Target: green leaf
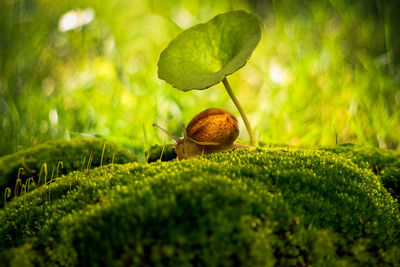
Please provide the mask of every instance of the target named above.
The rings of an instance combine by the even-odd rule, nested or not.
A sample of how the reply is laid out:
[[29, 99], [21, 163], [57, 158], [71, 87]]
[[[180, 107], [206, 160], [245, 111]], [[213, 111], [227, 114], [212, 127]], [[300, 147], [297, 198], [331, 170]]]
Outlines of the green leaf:
[[222, 81], [226, 76], [231, 74], [244, 66], [259, 42], [261, 35], [261, 24], [259, 18], [244, 11], [239, 10], [225, 13], [216, 16], [206, 23], [196, 25], [184, 31], [176, 37], [160, 55], [158, 63], [158, 76], [176, 88], [185, 91], [197, 89], [198, 90], [205, 89]]

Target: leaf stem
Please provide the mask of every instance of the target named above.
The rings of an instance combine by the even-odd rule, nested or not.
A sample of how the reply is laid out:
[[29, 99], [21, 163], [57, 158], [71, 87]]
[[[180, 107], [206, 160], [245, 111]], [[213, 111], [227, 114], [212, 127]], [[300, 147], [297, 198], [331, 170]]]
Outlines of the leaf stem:
[[252, 129], [249, 122], [247, 117], [238, 100], [234, 94], [232, 89], [226, 77], [222, 80], [224, 87], [225, 85], [226, 90], [237, 108], [242, 117], [243, 120], [249, 135], [251, 144], [253, 147], [257, 147], [258, 145], [257, 141], [255, 137]]

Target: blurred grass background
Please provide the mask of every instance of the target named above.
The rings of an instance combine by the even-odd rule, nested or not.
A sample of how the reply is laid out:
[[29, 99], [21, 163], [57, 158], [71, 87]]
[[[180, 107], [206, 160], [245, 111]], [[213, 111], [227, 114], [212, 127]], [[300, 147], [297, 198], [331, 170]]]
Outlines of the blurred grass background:
[[[383, 147], [398, 150], [400, 138], [400, 76], [399, 67], [400, 31], [400, 2], [395, 0], [383, 1], [317, 0], [303, 1], [275, 0], [219, 1], [127, 0], [95, 1], [3, 0], [0, 4], [0, 156], [33, 146], [50, 139], [68, 139], [77, 136], [102, 136], [125, 146], [140, 155], [152, 145], [172, 141], [151, 126], [154, 121], [178, 135], [182, 134], [181, 123], [187, 123], [197, 113], [209, 107], [221, 107], [239, 115], [224, 89], [219, 85], [204, 91], [180, 92], [157, 78], [157, 61], [160, 53], [174, 37], [184, 29], [200, 22], [205, 22], [217, 14], [234, 9], [243, 9], [259, 15], [264, 23], [264, 32], [260, 43], [247, 65], [229, 78], [232, 86], [249, 117], [258, 139], [265, 143], [284, 143], [294, 145], [331, 145], [350, 142], [367, 146]], [[249, 140], [242, 121], [240, 140]]]

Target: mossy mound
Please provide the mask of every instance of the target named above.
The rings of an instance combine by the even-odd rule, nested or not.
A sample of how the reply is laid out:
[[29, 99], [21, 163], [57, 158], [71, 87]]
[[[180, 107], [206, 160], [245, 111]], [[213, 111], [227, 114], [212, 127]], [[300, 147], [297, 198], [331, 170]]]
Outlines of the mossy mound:
[[[400, 154], [397, 152], [392, 150], [377, 148], [371, 148], [354, 145], [354, 144], [348, 143], [332, 147], [321, 147], [317, 150], [328, 151], [340, 155], [350, 160], [361, 168], [371, 169], [381, 180], [384, 186], [392, 195], [394, 197], [400, 201]], [[147, 162], [168, 161], [175, 159], [176, 155], [173, 148], [169, 148], [172, 144], [164, 146], [155, 145], [150, 148], [146, 153]], [[305, 148], [295, 147], [282, 144], [265, 144], [263, 145], [269, 149], [281, 149], [285, 151], [303, 149], [307, 149]], [[306, 148], [308, 149], [315, 150], [315, 148]]]
[[280, 149], [262, 149], [209, 155], [203, 158], [141, 165], [137, 163], [103, 166], [88, 172], [76, 171], [49, 185], [38, 188], [8, 203], [6, 209], [0, 210], [0, 261], [12, 266], [29, 265], [102, 265], [123, 266], [130, 265], [153, 266], [267, 266], [278, 265], [282, 266], [329, 265], [333, 266], [398, 265], [400, 261], [400, 222], [399, 205], [381, 184], [380, 179], [369, 170], [361, 168], [342, 156], [322, 151], [301, 150], [284, 152]]
[[331, 152], [340, 155], [349, 159], [362, 168], [366, 168], [372, 170], [381, 180], [383, 185], [396, 199], [400, 200], [400, 154], [397, 152], [392, 150], [376, 148], [370, 148], [358, 146], [351, 144], [345, 144], [329, 148], [319, 148], [322, 150]]
[[389, 167], [383, 170], [383, 171], [381, 175], [381, 179], [383, 184], [392, 195], [394, 197], [400, 202], [400, 160], [399, 160], [393, 164]]
[[355, 145], [350, 143], [344, 144], [332, 147], [324, 147], [319, 149], [326, 151], [329, 151], [333, 153], [338, 154], [350, 159], [356, 164], [363, 168], [368, 167], [373, 170], [375, 174], [380, 175], [385, 168], [390, 166], [400, 159], [400, 154], [393, 150], [377, 148], [369, 148]]
[[[28, 178], [32, 178], [34, 183], [38, 183], [41, 172], [41, 184], [45, 179], [45, 174], [44, 163], [46, 163], [47, 175], [47, 182], [53, 176], [69, 173], [74, 170], [79, 170], [111, 163], [125, 163], [137, 161], [136, 156], [129, 152], [127, 149], [120, 147], [113, 143], [101, 138], [77, 138], [70, 140], [66, 140], [50, 141], [32, 148], [12, 154], [6, 156], [0, 157], [0, 191], [2, 194], [7, 186], [12, 190], [10, 196], [14, 195], [16, 181], [19, 176], [22, 185]], [[17, 194], [20, 194], [21, 186], [20, 184]], [[0, 207], [4, 201], [2, 197], [0, 201]]]

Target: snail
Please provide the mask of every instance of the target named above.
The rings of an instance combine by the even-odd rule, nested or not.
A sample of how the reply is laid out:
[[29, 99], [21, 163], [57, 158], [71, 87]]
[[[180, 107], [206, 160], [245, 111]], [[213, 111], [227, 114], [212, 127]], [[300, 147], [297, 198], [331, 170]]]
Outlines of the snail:
[[203, 111], [196, 115], [189, 123], [187, 127], [183, 126], [184, 131], [183, 135], [183, 139], [181, 139], [155, 124], [152, 125], [160, 129], [176, 141], [176, 145], [173, 146], [177, 155], [179, 160], [195, 157], [205, 154], [230, 151], [241, 148], [249, 148], [248, 146], [234, 143], [239, 134], [238, 122], [235, 116], [225, 110], [216, 108], [211, 108]]

